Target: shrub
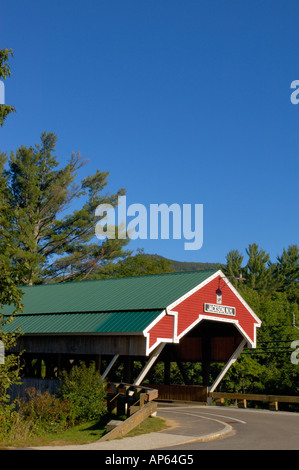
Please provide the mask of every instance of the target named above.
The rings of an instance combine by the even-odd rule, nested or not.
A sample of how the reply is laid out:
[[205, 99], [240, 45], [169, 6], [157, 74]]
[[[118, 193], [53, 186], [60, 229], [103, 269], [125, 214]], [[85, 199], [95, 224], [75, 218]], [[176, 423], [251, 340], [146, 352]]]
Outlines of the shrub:
[[41, 393], [40, 391], [36, 391], [34, 387], [26, 390], [30, 400], [20, 400], [18, 406], [18, 412], [23, 422], [32, 423], [31, 427], [35, 430], [36, 433], [43, 432], [54, 432], [63, 430], [67, 428], [69, 424], [70, 402], [65, 399], [58, 398], [48, 392]]
[[12, 416], [14, 408], [13, 405], [7, 405], [9, 404], [2, 402], [4, 401], [0, 401], [0, 437], [3, 438], [7, 437], [9, 435], [12, 425]]
[[105, 399], [106, 394], [105, 385], [101, 380], [101, 377], [93, 362], [87, 367], [85, 363], [81, 362], [79, 366], [73, 366], [70, 372], [63, 371], [61, 378], [61, 384], [59, 394], [63, 399], [68, 399], [70, 402], [70, 416], [74, 423], [84, 422], [100, 418], [107, 413], [107, 409]]
[[25, 389], [28, 397], [15, 400], [12, 404], [0, 403], [0, 442], [22, 440], [30, 437], [43, 434], [45, 432], [57, 432], [65, 430], [71, 423], [69, 416], [70, 410], [70, 402], [65, 399], [55, 397], [48, 392], [42, 393], [33, 388]]
[[25, 389], [28, 397], [16, 400], [10, 405], [4, 401], [0, 401], [0, 442], [10, 442], [18, 440], [24, 440], [28, 437], [40, 435], [46, 432], [60, 432], [75, 424], [102, 418], [107, 413], [107, 409], [105, 399], [106, 394], [105, 385], [101, 380], [100, 374], [96, 369], [93, 362], [88, 368], [83, 362], [78, 366], [74, 366], [69, 373], [64, 371], [61, 378], [61, 386], [59, 392], [59, 396], [52, 395], [48, 392], [43, 393], [33, 388]]

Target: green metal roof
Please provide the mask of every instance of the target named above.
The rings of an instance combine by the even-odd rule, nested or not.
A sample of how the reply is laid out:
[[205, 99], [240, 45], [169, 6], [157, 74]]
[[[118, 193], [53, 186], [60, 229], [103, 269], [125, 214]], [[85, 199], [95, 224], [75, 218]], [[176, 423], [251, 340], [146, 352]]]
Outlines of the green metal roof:
[[9, 332], [13, 332], [19, 325], [23, 334], [61, 334], [65, 333], [70, 334], [83, 333], [127, 333], [131, 332], [140, 333], [161, 313], [161, 310], [153, 310], [150, 311], [114, 312], [90, 313], [74, 313], [30, 315], [17, 315], [13, 321], [4, 327], [4, 331]]
[[[163, 309], [196, 286], [212, 275], [216, 271], [200, 271], [140, 276], [125, 278], [102, 279], [98, 280], [20, 287], [24, 294], [22, 301], [24, 307], [23, 314], [82, 312], [98, 312], [121, 311]], [[7, 307], [1, 312], [5, 314], [12, 312], [12, 308]]]
[[[24, 309], [16, 318], [11, 325], [5, 326], [5, 331], [14, 330], [16, 326], [21, 326], [24, 333], [62, 333], [87, 332], [98, 333], [121, 332], [140, 332], [157, 317], [162, 310], [216, 272], [214, 269], [202, 271], [149, 275], [135, 277], [106, 279], [22, 287], [23, 295], [22, 302]], [[11, 313], [14, 308], [7, 306], [0, 312], [6, 316]]]

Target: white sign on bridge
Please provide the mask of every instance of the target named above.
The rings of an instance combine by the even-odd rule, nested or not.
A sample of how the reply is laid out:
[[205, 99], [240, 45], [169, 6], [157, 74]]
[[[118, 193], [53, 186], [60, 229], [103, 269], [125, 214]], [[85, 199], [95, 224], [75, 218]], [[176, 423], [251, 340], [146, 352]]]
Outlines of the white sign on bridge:
[[204, 311], [207, 313], [220, 314], [225, 315], [234, 316], [236, 315], [236, 311], [235, 307], [232, 307], [215, 304], [204, 303]]

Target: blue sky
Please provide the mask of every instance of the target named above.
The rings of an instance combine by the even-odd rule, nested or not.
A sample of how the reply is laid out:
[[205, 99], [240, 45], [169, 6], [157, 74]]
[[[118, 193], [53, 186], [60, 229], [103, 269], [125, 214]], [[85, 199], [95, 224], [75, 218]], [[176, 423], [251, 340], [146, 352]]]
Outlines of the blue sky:
[[298, 191], [299, 107], [290, 102], [291, 81], [299, 79], [299, 34], [298, 26], [299, 4], [297, 0], [196, 0], [109, 0], [42, 0], [12, 0], [0, 2], [0, 28], [1, 46], [14, 49], [14, 57], [11, 61], [12, 77], [5, 82], [6, 103], [16, 106], [17, 113], [9, 117], [0, 132], [0, 150], [9, 152], [23, 145], [37, 144], [43, 131], [56, 133], [58, 137], [57, 153], [60, 164], [65, 164], [72, 151], [79, 152], [90, 161], [77, 176], [82, 178], [98, 170], [109, 171], [109, 190], [113, 192], [123, 186], [127, 191], [127, 204], [203, 204], [203, 247], [196, 251], [184, 251], [184, 240], [137, 240], [129, 244], [131, 249], [142, 248], [147, 252], [182, 261], [224, 262], [226, 255], [232, 248], [244, 253], [249, 244], [256, 243], [275, 259], [289, 245], [298, 243]]

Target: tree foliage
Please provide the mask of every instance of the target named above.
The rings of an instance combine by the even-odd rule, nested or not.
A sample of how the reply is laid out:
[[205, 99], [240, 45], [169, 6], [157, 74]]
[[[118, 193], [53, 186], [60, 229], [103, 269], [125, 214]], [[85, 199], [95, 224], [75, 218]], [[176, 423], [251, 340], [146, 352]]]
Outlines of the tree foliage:
[[87, 421], [101, 418], [107, 411], [105, 400], [106, 394], [105, 382], [101, 381], [101, 377], [95, 366], [94, 361], [88, 366], [83, 362], [80, 363], [82, 364], [73, 366], [70, 372], [63, 371], [61, 378], [60, 396], [65, 400], [70, 400], [70, 409], [69, 413], [71, 418], [74, 423]]
[[20, 375], [20, 355], [11, 354], [7, 354], [16, 344], [21, 333], [19, 329], [17, 329], [12, 333], [5, 332], [3, 327], [7, 324], [12, 322], [17, 314], [22, 308], [21, 299], [22, 301], [22, 292], [17, 286], [17, 277], [12, 274], [9, 267], [2, 260], [0, 263], [0, 306], [2, 310], [5, 305], [12, 305], [14, 309], [12, 314], [8, 316], [2, 314], [0, 309], [0, 340], [4, 346], [4, 363], [0, 365], [0, 407], [9, 400], [8, 390], [13, 384], [18, 383]]
[[[8, 49], [6, 48], [0, 50], [0, 79], [4, 79], [4, 80], [11, 75], [10, 66], [8, 62], [9, 58], [9, 56], [13, 57], [13, 53], [12, 49]], [[0, 125], [3, 126], [6, 119], [9, 114], [15, 112], [15, 107], [13, 106], [8, 105], [4, 104], [0, 104]]]
[[113, 277], [125, 277], [138, 276], [152, 274], [168, 273], [173, 272], [173, 263], [165, 258], [158, 257], [151, 255], [145, 254], [143, 249], [137, 249], [135, 256], [131, 253], [116, 263], [108, 263], [96, 277], [98, 278]]
[[[2, 229], [0, 236], [0, 256], [11, 260], [11, 265], [19, 274], [22, 284], [29, 285], [49, 281], [83, 280], [87, 278], [107, 262], [125, 255], [124, 248], [128, 240], [105, 240], [101, 243], [95, 239], [95, 227], [96, 223], [95, 210], [99, 204], [117, 205], [119, 196], [124, 194], [125, 190], [121, 189], [115, 194], [110, 195], [105, 193], [109, 173], [97, 170], [95, 174], [86, 177], [79, 183], [75, 182], [78, 170], [87, 162], [78, 154], [73, 153], [65, 166], [60, 168], [55, 151], [57, 139], [56, 134], [44, 132], [41, 136], [41, 143], [32, 147], [21, 146], [8, 157], [2, 153], [0, 157], [0, 182], [1, 190], [0, 225]], [[68, 212], [71, 204], [77, 204], [81, 202], [81, 206]]]
[[[299, 249], [297, 245], [291, 245], [278, 257], [274, 263], [270, 261], [270, 256], [256, 244], [251, 244], [246, 251], [248, 257], [247, 264], [241, 267], [242, 257], [236, 249], [227, 254], [227, 264], [222, 267], [223, 271], [262, 321], [262, 327], [257, 329], [257, 348], [252, 350], [245, 350], [224, 378], [220, 386], [222, 390], [258, 393], [277, 393], [289, 395], [299, 395], [299, 365], [291, 362], [292, 351], [291, 346], [292, 341], [299, 338], [298, 326], [299, 322]], [[242, 273], [242, 278], [236, 276], [237, 272]], [[236, 270], [232, 270], [232, 266], [237, 266]]]
[[[10, 408], [4, 406], [10, 399], [8, 392], [12, 385], [19, 382], [20, 376], [20, 354], [5, 354], [15, 346], [20, 335], [20, 330], [18, 329], [11, 333], [3, 332], [5, 325], [12, 322], [15, 316], [22, 308], [21, 299], [23, 294], [17, 286], [19, 280], [18, 275], [15, 269], [11, 269], [9, 254], [10, 245], [8, 240], [4, 237], [0, 242], [0, 307], [2, 310], [5, 305], [14, 305], [13, 313], [9, 316], [5, 316], [0, 312], [0, 339], [4, 357], [1, 358], [0, 371], [0, 415], [5, 407], [6, 415], [10, 413]], [[1, 174], [0, 179], [0, 234], [10, 229], [7, 221], [4, 222], [4, 215], [8, 208], [6, 200], [7, 189]], [[8, 61], [10, 55], [13, 56], [13, 51], [10, 49], [2, 49], [0, 52], [0, 79], [5, 79], [11, 75], [10, 68]], [[3, 126], [6, 118], [9, 113], [15, 112], [15, 107], [2, 104], [0, 107], [0, 125]], [[3, 155], [0, 151], [0, 172], [3, 167], [4, 162]]]

